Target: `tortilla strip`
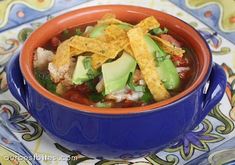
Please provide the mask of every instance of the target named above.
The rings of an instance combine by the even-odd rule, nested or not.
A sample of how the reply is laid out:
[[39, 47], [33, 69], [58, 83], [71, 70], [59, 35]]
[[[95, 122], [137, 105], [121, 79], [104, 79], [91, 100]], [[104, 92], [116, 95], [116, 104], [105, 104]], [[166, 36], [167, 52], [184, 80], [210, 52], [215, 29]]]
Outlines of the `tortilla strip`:
[[102, 64], [106, 62], [109, 58], [106, 57], [98, 54], [93, 54], [91, 57], [91, 61], [92, 67], [95, 69], [99, 69], [97, 68], [101, 67]]
[[[109, 59], [113, 59], [111, 58], [106, 56], [104, 56], [100, 54], [94, 53], [92, 56], [92, 67], [95, 69], [97, 69], [102, 66], [102, 64], [109, 60]], [[117, 58], [116, 57], [120, 51], [122, 51], [129, 43], [128, 39], [118, 39], [120, 40], [115, 40], [111, 42], [111, 44], [117, 46], [115, 47], [119, 48], [119, 52], [112, 58]]]
[[119, 25], [111, 24], [113, 25], [109, 25], [105, 30], [105, 34], [106, 42], [112, 41], [123, 38], [124, 40], [125, 38], [128, 39], [128, 38], [125, 30], [118, 26]]
[[154, 57], [151, 53], [149, 53], [147, 45], [144, 39], [144, 34], [141, 28], [139, 27], [129, 30], [128, 35], [130, 42], [131, 47], [134, 54], [135, 59], [136, 59], [139, 66], [142, 74], [147, 85], [154, 98], [156, 101], [160, 101], [169, 98], [170, 96], [169, 92], [166, 89], [160, 79], [159, 73], [158, 73]]
[[134, 57], [134, 54], [131, 47], [129, 43], [128, 44], [124, 49], [124, 51], [125, 51], [130, 55]]
[[101, 55], [107, 57], [111, 59], [115, 58], [118, 53], [119, 53], [120, 49], [120, 48], [115, 45], [114, 45], [110, 43], [106, 43], [94, 38], [90, 38], [79, 36], [74, 36], [70, 41], [68, 44], [72, 47], [82, 51], [86, 51]]
[[109, 25], [114, 24], [124, 24], [132, 26], [131, 24], [121, 21], [115, 18], [117, 17], [113, 14], [111, 13], [108, 14], [106, 14], [101, 18], [103, 19], [98, 20], [97, 23], [99, 25], [105, 24]]
[[185, 52], [186, 51], [181, 48], [175, 46], [168, 41], [165, 40], [159, 37], [151, 35], [151, 38], [155, 40], [165, 52], [171, 55], [174, 55], [182, 57]]
[[71, 39], [69, 39], [65, 41], [60, 44], [57, 49], [55, 56], [53, 58], [52, 62], [54, 65], [54, 66], [59, 68], [60, 67], [70, 63], [70, 48], [68, 44], [70, 40]]
[[160, 24], [154, 16], [152, 16], [145, 18], [145, 19], [138, 23], [135, 27], [137, 27], [141, 28], [144, 34], [148, 33], [149, 31], [155, 28], [161, 27], [160, 26]]
[[80, 55], [81, 54], [85, 52], [84, 50], [74, 49], [76, 48], [70, 47], [70, 55], [71, 57]]
[[[119, 27], [119, 26], [113, 24], [109, 26], [105, 29], [105, 35], [104, 33], [105, 39], [104, 41], [113, 45], [115, 45], [115, 47], [119, 48], [120, 51], [124, 49], [125, 46], [129, 44], [129, 40], [127, 36], [126, 31]], [[111, 58], [107, 57], [106, 57], [102, 55], [97, 54], [93, 54], [92, 57], [92, 67], [95, 69], [99, 68], [100, 66], [108, 60]]]

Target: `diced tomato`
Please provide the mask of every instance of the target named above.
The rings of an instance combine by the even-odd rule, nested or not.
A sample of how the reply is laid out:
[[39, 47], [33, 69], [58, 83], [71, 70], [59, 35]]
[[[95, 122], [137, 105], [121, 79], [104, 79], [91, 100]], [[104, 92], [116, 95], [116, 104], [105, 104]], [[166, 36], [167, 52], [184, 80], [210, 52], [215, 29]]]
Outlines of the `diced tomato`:
[[130, 107], [134, 107], [141, 106], [142, 103], [137, 101], [128, 100], [124, 100], [124, 101], [114, 103], [113, 106], [114, 107], [126, 108]]
[[83, 84], [75, 86], [73, 89], [76, 91], [77, 91], [82, 94], [86, 94], [90, 92], [91, 92], [89, 86], [85, 83], [83, 83]]
[[55, 48], [57, 48], [60, 44], [61, 42], [58, 37], [53, 37], [51, 40], [51, 45]]
[[160, 37], [161, 38], [167, 41], [169, 41], [169, 42], [177, 47], [181, 47], [181, 43], [171, 36], [172, 35], [166, 34], [161, 34]]
[[171, 59], [176, 66], [179, 67], [185, 67], [189, 65], [189, 61], [188, 60], [184, 58], [179, 56], [173, 55], [172, 57], [171, 55]]
[[185, 80], [190, 78], [192, 73], [193, 72], [187, 71], [182, 71], [184, 72], [180, 72], [179, 75], [181, 79], [185, 79]]
[[78, 92], [79, 91], [70, 90], [66, 92], [63, 96], [64, 98], [69, 100], [75, 102], [86, 105], [92, 105], [93, 103], [92, 101], [87, 98], [83, 95]]

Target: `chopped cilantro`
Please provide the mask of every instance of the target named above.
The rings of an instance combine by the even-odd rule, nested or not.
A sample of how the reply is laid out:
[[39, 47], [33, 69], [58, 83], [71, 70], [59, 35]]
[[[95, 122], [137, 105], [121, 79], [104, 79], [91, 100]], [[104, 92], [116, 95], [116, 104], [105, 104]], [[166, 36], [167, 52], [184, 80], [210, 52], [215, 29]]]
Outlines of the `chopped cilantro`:
[[89, 81], [85, 82], [88, 87], [91, 91], [96, 91], [95, 87], [96, 85], [93, 80], [87, 80]]
[[76, 28], [75, 31], [76, 35], [80, 36], [82, 33], [81, 29], [80, 28]]
[[140, 99], [140, 101], [141, 101], [145, 103], [149, 103], [153, 100], [153, 96], [148, 88], [147, 87], [143, 95]]
[[105, 98], [104, 97], [101, 93], [93, 93], [89, 95], [89, 99], [95, 102], [101, 101]]
[[63, 34], [64, 37], [68, 37], [69, 33], [69, 30], [67, 29], [65, 29], [62, 34]]
[[95, 106], [99, 108], [110, 108], [112, 106], [111, 103], [99, 102], [97, 102]]
[[91, 67], [91, 58], [89, 57], [87, 57], [83, 59], [83, 65], [85, 69], [90, 69]]
[[164, 34], [168, 33], [168, 29], [164, 27], [163, 31], [160, 27], [158, 28], [154, 28], [152, 31], [153, 34], [156, 35]]
[[97, 75], [97, 71], [93, 69], [92, 65], [91, 64], [91, 57], [87, 57], [83, 59], [83, 62], [84, 68], [88, 70], [87, 73], [88, 78], [90, 79], [94, 79]]
[[41, 71], [40, 71], [37, 69], [35, 69], [34, 72], [35, 77], [40, 84], [48, 90], [53, 93], [57, 92], [56, 91], [56, 84], [54, 83], [53, 82], [50, 77], [49, 73], [45, 73]]
[[145, 91], [145, 87], [140, 85], [137, 85], [133, 83], [133, 73], [130, 73], [127, 83], [130, 88], [131, 89], [135, 91], [144, 92]]

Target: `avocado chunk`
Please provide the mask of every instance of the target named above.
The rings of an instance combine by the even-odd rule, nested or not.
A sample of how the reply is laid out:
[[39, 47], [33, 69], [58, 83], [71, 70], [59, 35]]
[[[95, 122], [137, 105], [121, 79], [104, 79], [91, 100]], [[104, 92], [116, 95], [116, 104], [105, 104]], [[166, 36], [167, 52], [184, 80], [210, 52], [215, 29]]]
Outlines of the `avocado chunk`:
[[99, 73], [98, 71], [93, 69], [91, 65], [91, 60], [89, 56], [78, 56], [77, 61], [74, 72], [72, 78], [72, 82], [77, 85], [79, 85], [91, 79], [94, 79]]
[[109, 93], [117, 91], [125, 88], [126, 85], [130, 74], [134, 72], [137, 64], [133, 57], [132, 57], [128, 54], [125, 52], [124, 52], [121, 57], [116, 60], [112, 62], [106, 63], [102, 65], [102, 72], [104, 81], [105, 91], [105, 95], [109, 94]]
[[96, 38], [102, 36], [104, 34], [104, 30], [109, 26], [107, 25], [103, 24], [105, 25], [99, 25], [94, 27], [94, 29], [90, 32], [89, 37], [92, 38]]
[[177, 89], [179, 87], [180, 83], [180, 78], [175, 66], [171, 60], [166, 54], [157, 44], [154, 40], [153, 41], [149, 35], [145, 35], [145, 40], [148, 46], [148, 50], [156, 57], [156, 62], [158, 73], [159, 71], [160, 78], [164, 85], [166, 89], [171, 90]]

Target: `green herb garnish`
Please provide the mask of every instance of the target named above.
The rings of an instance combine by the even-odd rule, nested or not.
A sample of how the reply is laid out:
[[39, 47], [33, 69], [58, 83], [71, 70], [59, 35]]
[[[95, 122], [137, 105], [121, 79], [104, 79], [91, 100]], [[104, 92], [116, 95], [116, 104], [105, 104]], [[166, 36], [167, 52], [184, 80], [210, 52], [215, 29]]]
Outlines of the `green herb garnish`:
[[75, 31], [76, 35], [80, 36], [82, 33], [81, 29], [80, 28], [76, 28]]
[[146, 91], [145, 90], [145, 87], [140, 85], [137, 85], [133, 83], [133, 73], [130, 73], [129, 78], [127, 82], [127, 83], [130, 88], [131, 89], [135, 91], [142, 92]]
[[44, 73], [40, 71], [37, 69], [35, 69], [34, 72], [35, 77], [40, 84], [45, 88], [51, 92], [54, 93], [56, 93], [56, 84], [54, 83], [53, 82], [50, 77], [49, 73]]
[[89, 81], [85, 82], [88, 87], [90, 90], [91, 91], [96, 91], [96, 87], [95, 89], [96, 84], [95, 84], [93, 79], [91, 80], [87, 80]]
[[154, 28], [151, 32], [155, 35], [165, 34], [168, 33], [168, 29], [164, 27], [163, 31], [161, 28]]
[[143, 103], [148, 103], [152, 101], [153, 100], [153, 96], [148, 88], [146, 88], [144, 93], [142, 97], [141, 96], [140, 101], [145, 102]]
[[110, 108], [111, 107], [111, 103], [99, 102], [95, 104], [96, 107], [101, 108]]
[[87, 71], [87, 77], [90, 79], [94, 79], [97, 75], [97, 71], [93, 69], [92, 65], [91, 64], [91, 57], [88, 57], [84, 58], [82, 62], [83, 62], [83, 65], [84, 67]]
[[64, 37], [68, 37], [69, 33], [69, 30], [67, 29], [65, 29], [62, 34], [63, 34]]
[[87, 58], [84, 58], [82, 62], [83, 62], [83, 65], [85, 69], [90, 69], [91, 67], [91, 58], [89, 57], [85, 57]]
[[89, 95], [89, 99], [95, 102], [98, 102], [103, 100], [104, 98], [104, 96], [100, 93], [93, 93]]

